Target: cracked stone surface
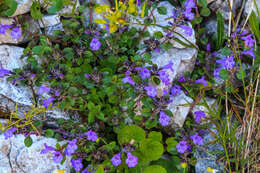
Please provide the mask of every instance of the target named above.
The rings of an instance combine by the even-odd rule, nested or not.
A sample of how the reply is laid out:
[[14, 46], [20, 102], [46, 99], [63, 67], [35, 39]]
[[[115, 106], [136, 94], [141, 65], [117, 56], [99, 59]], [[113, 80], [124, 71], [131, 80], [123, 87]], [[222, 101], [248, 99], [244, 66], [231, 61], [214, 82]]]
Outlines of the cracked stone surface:
[[[24, 111], [30, 109], [30, 108], [33, 103], [33, 99], [31, 90], [28, 87], [19, 85], [14, 85], [9, 82], [6, 81], [6, 77], [2, 78], [0, 78], [0, 107], [6, 109], [7, 109], [12, 112], [17, 110], [16, 109], [16, 104], [18, 107], [17, 111], [19, 115], [22, 116]], [[22, 54], [24, 49], [16, 46], [0, 45], [0, 64], [2, 68], [6, 69], [11, 71], [16, 68], [20, 68], [26, 63], [25, 59], [21, 59]], [[47, 112], [46, 113], [46, 118], [47, 122], [51, 123], [55, 123], [55, 121], [53, 120], [60, 118], [69, 119], [71, 118], [75, 120], [78, 120], [78, 115], [74, 112], [66, 112], [56, 109], [55, 110], [51, 110]], [[37, 117], [41, 119], [41, 116]]]
[[[56, 143], [57, 143], [56, 139], [51, 138], [47, 138], [31, 135], [33, 142], [32, 146], [28, 148], [24, 145], [24, 139], [25, 139], [24, 135], [16, 135], [11, 138], [7, 140], [4, 139], [4, 135], [0, 135], [0, 173], [50, 173], [57, 169], [63, 169], [67, 171], [66, 173], [69, 173], [71, 166], [70, 160], [71, 159], [67, 158], [63, 165], [55, 164], [52, 159], [52, 153], [40, 154], [41, 150], [44, 149], [44, 142], [50, 146], [55, 147]], [[64, 140], [61, 144], [64, 144]]]

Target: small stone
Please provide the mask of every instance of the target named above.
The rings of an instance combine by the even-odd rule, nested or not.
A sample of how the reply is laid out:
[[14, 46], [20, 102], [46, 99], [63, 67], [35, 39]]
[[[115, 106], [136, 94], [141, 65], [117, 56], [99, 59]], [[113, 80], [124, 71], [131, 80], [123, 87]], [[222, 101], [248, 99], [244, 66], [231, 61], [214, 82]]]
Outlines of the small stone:
[[16, 0], [16, 1], [18, 4], [17, 8], [15, 12], [12, 16], [15, 16], [27, 13], [30, 11], [30, 8], [32, 4], [32, 0]]
[[60, 20], [59, 15], [55, 14], [53, 15], [47, 15], [43, 16], [42, 20], [39, 20], [39, 23], [41, 28], [48, 27], [56, 25], [60, 23]]

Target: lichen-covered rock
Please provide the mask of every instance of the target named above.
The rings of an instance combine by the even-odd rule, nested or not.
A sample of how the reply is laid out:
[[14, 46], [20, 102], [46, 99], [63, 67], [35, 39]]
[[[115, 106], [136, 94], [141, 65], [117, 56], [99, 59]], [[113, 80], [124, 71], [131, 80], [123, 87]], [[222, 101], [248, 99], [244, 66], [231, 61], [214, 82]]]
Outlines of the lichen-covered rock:
[[185, 121], [189, 111], [190, 107], [190, 103], [192, 103], [193, 99], [185, 95], [186, 94], [182, 91], [179, 95], [175, 96], [172, 98], [172, 102], [168, 105], [167, 109], [169, 109], [172, 113], [173, 114], [172, 121], [172, 126], [175, 127], [182, 127]]
[[56, 143], [57, 143], [56, 139], [51, 138], [47, 138], [31, 135], [33, 142], [32, 146], [28, 148], [24, 145], [24, 139], [25, 139], [24, 135], [17, 135], [7, 140], [5, 140], [3, 133], [0, 137], [0, 172], [3, 173], [50, 173], [57, 169], [62, 169], [66, 170], [66, 173], [69, 173], [71, 165], [69, 158], [67, 158], [63, 165], [57, 164], [54, 163], [52, 158], [53, 156], [51, 152], [44, 154], [40, 154], [41, 150], [44, 149], [44, 142], [49, 146], [55, 147]]
[[[254, 10], [254, 11], [257, 15], [257, 10], [255, 9], [257, 9], [253, 2], [253, 0], [247, 0], [245, 5], [244, 14], [246, 16], [251, 12], [249, 11]], [[258, 9], [260, 12], [260, 0], [255, 0], [256, 2], [257, 7], [258, 5]]]
[[[88, 25], [90, 21], [90, 9], [88, 8], [86, 8], [83, 13], [84, 19], [84, 25], [87, 26], [88, 26]], [[92, 13], [92, 21], [93, 23], [95, 19], [104, 19], [103, 15], [101, 14], [96, 13], [93, 8]], [[96, 0], [96, 3], [102, 5], [109, 5], [109, 6], [111, 5], [109, 1], [107, 0]], [[82, 4], [90, 2], [90, 0], [85, 0], [85, 3], [84, 0]], [[101, 28], [102, 28], [102, 24], [96, 24]]]
[[[218, 151], [223, 151], [223, 147], [218, 143], [212, 143], [208, 145], [205, 145], [201, 146], [205, 149], [204, 150], [197, 148], [195, 153], [194, 155], [198, 160], [195, 167], [196, 173], [205, 173], [208, 167], [210, 167], [219, 171], [220, 173], [223, 169], [223, 168], [220, 163], [217, 163], [216, 159], [217, 161], [218, 156], [214, 154], [210, 154], [211, 152]], [[206, 133], [202, 136], [204, 144], [208, 143], [214, 140], [216, 140], [215, 139], [209, 130], [206, 130]], [[217, 131], [215, 128], [215, 127], [209, 129], [216, 134], [217, 135], [218, 135]], [[205, 152], [206, 151], [208, 152]]]

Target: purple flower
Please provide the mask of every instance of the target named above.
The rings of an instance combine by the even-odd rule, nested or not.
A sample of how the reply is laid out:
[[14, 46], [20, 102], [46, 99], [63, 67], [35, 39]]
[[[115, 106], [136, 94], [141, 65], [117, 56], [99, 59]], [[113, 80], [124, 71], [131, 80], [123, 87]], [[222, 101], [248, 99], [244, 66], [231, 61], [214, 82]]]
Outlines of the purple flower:
[[75, 149], [76, 151], [78, 147], [76, 143], [77, 143], [77, 139], [73, 139], [72, 141], [69, 141], [69, 143], [66, 148], [64, 152], [67, 156], [69, 156], [75, 152]]
[[187, 81], [186, 80], [184, 76], [181, 76], [178, 80], [180, 83]]
[[187, 142], [183, 140], [179, 142], [180, 143], [176, 145], [176, 148], [179, 153], [184, 153], [188, 148]]
[[22, 34], [21, 31], [20, 27], [17, 27], [17, 26], [13, 28], [10, 33], [11, 33], [12, 38], [15, 39], [19, 39]]
[[135, 67], [135, 70], [138, 71], [142, 70], [142, 67]]
[[138, 157], [137, 157], [133, 155], [129, 152], [127, 154], [127, 160], [126, 158], [125, 162], [128, 166], [129, 167], [135, 167], [138, 163]]
[[199, 129], [198, 132], [199, 133], [202, 135], [206, 133], [206, 131], [202, 129]]
[[5, 34], [6, 30], [11, 28], [11, 25], [8, 25], [0, 24], [0, 34]]
[[194, 0], [186, 0], [185, 4], [185, 8], [188, 9], [196, 8], [196, 4], [195, 4]]
[[200, 118], [205, 118], [205, 113], [202, 111], [196, 111], [195, 113], [194, 111], [195, 117], [195, 122], [198, 123], [200, 123], [198, 122], [202, 119]]
[[90, 74], [86, 73], [84, 76], [89, 79], [90, 78]]
[[160, 71], [158, 72], [160, 80], [167, 86], [170, 85], [170, 80], [169, 76], [166, 71], [162, 70], [164, 71]]
[[174, 70], [172, 66], [173, 66], [173, 62], [171, 60], [170, 62], [162, 67], [162, 68], [166, 70], [169, 69], [173, 72], [174, 72]]
[[142, 69], [140, 73], [142, 79], [149, 78], [151, 74], [150, 75], [150, 71], [146, 68], [145, 67], [143, 68]]
[[187, 151], [192, 152], [192, 147], [189, 143], [188, 146]]
[[176, 95], [180, 94], [181, 90], [181, 87], [179, 85], [175, 84], [171, 89], [171, 93], [172, 95]]
[[221, 64], [222, 68], [228, 69], [232, 69], [234, 67], [235, 63], [234, 58], [233, 60], [233, 56], [230, 56], [230, 57], [223, 59], [215, 61], [220, 64]]
[[219, 78], [220, 78], [220, 77], [219, 73], [221, 68], [216, 68], [215, 70], [214, 68], [213, 75], [214, 77]]
[[91, 49], [95, 51], [95, 50], [99, 50], [100, 46], [101, 48], [101, 44], [99, 40], [100, 39], [95, 38], [92, 38], [92, 42], [91, 40], [90, 45]]
[[154, 51], [158, 53], [160, 53], [161, 50], [159, 48], [155, 48]]
[[189, 36], [193, 36], [192, 35], [193, 32], [191, 27], [186, 25], [182, 25], [179, 27], [183, 29], [185, 34]]
[[168, 94], [168, 90], [164, 89], [163, 90], [163, 96], [164, 96]]
[[248, 35], [240, 38], [244, 41], [244, 42], [246, 46], [251, 47], [249, 48], [253, 47], [255, 41], [252, 37], [252, 34], [250, 34]]
[[40, 154], [45, 154], [49, 151], [53, 151], [56, 149], [54, 147], [48, 146], [45, 142], [44, 145], [45, 149], [41, 150]]
[[191, 9], [187, 9], [184, 11], [184, 15], [188, 20], [192, 20], [195, 16]]
[[207, 52], [210, 52], [210, 43], [208, 43], [206, 47]]
[[89, 131], [84, 133], [85, 136], [87, 136], [87, 139], [92, 141], [95, 142], [98, 138], [96, 133], [91, 130], [89, 130]]
[[117, 167], [118, 166], [120, 165], [122, 161], [121, 160], [121, 153], [117, 153], [119, 154], [114, 155], [111, 159], [112, 164]]
[[170, 122], [171, 118], [162, 111], [160, 112], [159, 123], [163, 126], [168, 126]]
[[62, 161], [63, 157], [61, 153], [59, 152], [54, 152], [53, 155], [53, 161], [58, 164]]
[[49, 93], [50, 92], [50, 88], [49, 88], [42, 84], [39, 88], [37, 92], [38, 95], [41, 95], [45, 93]]
[[4, 75], [10, 74], [10, 71], [2, 68], [0, 68], [0, 78], [6, 76]]
[[208, 86], [208, 84], [206, 80], [205, 79], [204, 80], [205, 76], [202, 76], [202, 78], [196, 80], [195, 83], [200, 83], [204, 85], [204, 86]]
[[198, 136], [198, 133], [196, 133], [196, 134], [190, 137], [190, 139], [192, 139], [194, 144], [197, 145], [203, 145], [203, 142], [202, 137]]
[[10, 128], [12, 129], [5, 130], [4, 134], [5, 138], [6, 141], [7, 139], [12, 137], [14, 132], [18, 129], [16, 128]]
[[157, 90], [154, 86], [150, 85], [143, 88], [146, 90], [147, 95], [153, 98], [154, 97], [157, 95]]
[[42, 104], [45, 108], [46, 110], [54, 100], [54, 97], [49, 97], [49, 98], [45, 100], [44, 99]]
[[60, 91], [58, 89], [55, 93], [55, 96], [60, 96]]
[[82, 159], [80, 158], [76, 159], [71, 159], [72, 167], [73, 167], [75, 171], [79, 171], [83, 168]]
[[249, 55], [254, 59], [255, 58], [255, 54], [253, 50], [253, 48], [249, 49], [251, 50], [246, 50], [242, 51], [242, 54], [245, 55]]
[[89, 34], [92, 33], [88, 30], [85, 30], [84, 32], [85, 34]]
[[132, 85], [135, 85], [135, 83], [130, 76], [127, 75], [127, 76], [122, 79], [123, 84], [124, 83], [128, 83]]

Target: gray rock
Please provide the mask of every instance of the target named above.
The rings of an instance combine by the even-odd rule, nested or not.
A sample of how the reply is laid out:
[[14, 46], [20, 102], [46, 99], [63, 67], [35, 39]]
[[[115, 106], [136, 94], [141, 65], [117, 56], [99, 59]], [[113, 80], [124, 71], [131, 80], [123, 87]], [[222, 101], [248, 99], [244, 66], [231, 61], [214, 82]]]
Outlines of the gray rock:
[[[213, 36], [213, 34], [217, 33], [217, 22], [216, 18], [212, 18], [208, 20], [204, 23], [203, 22], [203, 26], [205, 26], [205, 30], [207, 35]], [[226, 22], [224, 25], [224, 30], [226, 34], [228, 31], [228, 25]]]
[[51, 35], [53, 35], [54, 31], [58, 30], [63, 31], [64, 31], [64, 29], [62, 23], [59, 23], [59, 24], [52, 26], [50, 26], [44, 29], [46, 29], [46, 34]]
[[[211, 152], [218, 151], [222, 151], [224, 150], [222, 146], [218, 143], [214, 143], [212, 144], [201, 146], [205, 149], [197, 148], [195, 153], [194, 154], [194, 155], [198, 160], [195, 166], [196, 172], [197, 173], [205, 173], [208, 167], [218, 170], [218, 172], [222, 172], [223, 169], [222, 164], [218, 163], [217, 162], [218, 155], [209, 153]], [[211, 134], [209, 130], [206, 130], [206, 133], [202, 136], [203, 138], [203, 143], [206, 144], [216, 139], [211, 135]], [[218, 134], [218, 133], [214, 126], [209, 129], [214, 132], [217, 136]]]
[[[22, 117], [24, 116], [24, 111], [29, 110], [33, 104], [33, 98], [32, 93], [30, 89], [24, 86], [14, 85], [9, 82], [6, 81], [6, 77], [2, 78], [0, 78], [0, 107], [9, 113], [11, 112], [15, 112], [16, 110], [16, 105], [18, 114]], [[12, 71], [14, 69], [23, 67], [26, 63], [25, 59], [21, 59], [22, 54], [24, 49], [19, 47], [15, 46], [0, 45], [0, 64], [2, 68]], [[72, 116], [72, 119], [77, 120], [79, 119], [78, 115], [75, 113], [64, 112], [58, 109], [54, 109], [46, 112], [45, 116], [47, 123], [55, 123], [55, 121], [59, 118], [70, 119]], [[35, 119], [39, 118], [42, 119], [42, 115], [40, 115]]]
[[[251, 10], [255, 10], [253, 11], [257, 14], [256, 6], [254, 5], [253, 0], [247, 0], [245, 5], [244, 14], [246, 17], [250, 12]], [[258, 5], [258, 9], [260, 12], [260, 0], [255, 0], [256, 2], [257, 7]]]
[[189, 97], [184, 94], [184, 92], [181, 92], [179, 95], [175, 96], [172, 98], [172, 102], [167, 106], [167, 110], [168, 109], [172, 112], [173, 116], [171, 121], [172, 123], [173, 128], [177, 126], [176, 125], [179, 127], [182, 127], [185, 121], [189, 111], [190, 107], [190, 103], [193, 101], [192, 98]]
[[[7, 140], [4, 139], [4, 135], [0, 135], [0, 172], [3, 173], [50, 173], [57, 169], [65, 169], [68, 173], [71, 167], [70, 159], [68, 157], [63, 165], [55, 164], [52, 159], [53, 156], [51, 152], [49, 152], [46, 154], [40, 154], [41, 150], [44, 149], [44, 143], [50, 146], [55, 147], [56, 143], [57, 143], [56, 139], [50, 138], [41, 137], [33, 135], [31, 135], [33, 142], [32, 146], [28, 148], [24, 145], [24, 139], [25, 139], [24, 135], [16, 135], [11, 138]], [[64, 140], [61, 144], [64, 144]]]
[[30, 8], [32, 4], [32, 0], [16, 0], [16, 1], [18, 4], [17, 8], [15, 12], [12, 16], [15, 16], [27, 13], [30, 11]]
[[[175, 79], [183, 75], [187, 72], [192, 72], [194, 67], [197, 55], [197, 50], [193, 48], [189, 48], [183, 49], [172, 48], [167, 51], [162, 51], [159, 53], [154, 51], [153, 53], [152, 51], [152, 56], [151, 61], [155, 64], [160, 68], [170, 63], [170, 62], [174, 63], [172, 67], [174, 71], [173, 72], [169, 69], [166, 70], [166, 71], [170, 78], [170, 82], [172, 83]], [[162, 91], [164, 89], [168, 89], [170, 88], [166, 87], [162, 82], [158, 88], [158, 89]]]
[[42, 20], [39, 20], [39, 23], [41, 28], [48, 27], [56, 25], [60, 23], [60, 17], [56, 14], [52, 15], [47, 15], [43, 16]]
[[[220, 10], [222, 13], [225, 20], [229, 20], [229, 14], [230, 10], [228, 4], [228, 0], [217, 0], [213, 2], [209, 5], [209, 8], [214, 11]], [[233, 0], [233, 6], [232, 10], [234, 17], [236, 16], [236, 12], [241, 5], [242, 4], [242, 0]]]
[[[88, 8], [86, 8], [83, 13], [84, 19], [84, 26], [88, 26], [88, 25], [90, 21], [90, 9]], [[95, 19], [105, 19], [102, 14], [99, 14], [94, 11], [94, 8], [93, 10], [92, 15], [93, 19], [92, 17], [92, 21], [93, 23]], [[109, 5], [109, 6], [111, 5], [109, 1], [107, 0], [96, 0], [96, 4], [97, 3], [101, 5]], [[102, 28], [103, 26], [102, 24], [98, 24], [97, 23], [98, 27]], [[85, 0], [85, 2], [90, 2], [90, 0]]]

